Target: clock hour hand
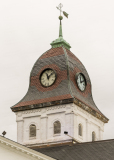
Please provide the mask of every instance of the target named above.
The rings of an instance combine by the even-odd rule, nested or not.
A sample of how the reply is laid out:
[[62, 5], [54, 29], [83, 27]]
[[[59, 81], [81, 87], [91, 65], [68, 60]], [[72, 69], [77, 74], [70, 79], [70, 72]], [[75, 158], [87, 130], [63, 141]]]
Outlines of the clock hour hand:
[[49, 77], [47, 73], [46, 74], [48, 81], [49, 79]]

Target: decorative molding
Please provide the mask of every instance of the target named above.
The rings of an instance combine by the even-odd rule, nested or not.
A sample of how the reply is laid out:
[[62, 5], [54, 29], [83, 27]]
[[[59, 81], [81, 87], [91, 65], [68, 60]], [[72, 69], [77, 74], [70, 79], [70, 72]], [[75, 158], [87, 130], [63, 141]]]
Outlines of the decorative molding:
[[[73, 103], [75, 104], [84, 110], [89, 113], [93, 116], [105, 123], [108, 123], [108, 118], [107, 118], [103, 115], [97, 111], [86, 105], [77, 99], [75, 98], [73, 99], [72, 97], [71, 99], [67, 99], [58, 101], [54, 101], [49, 103], [42, 104], [38, 104], [26, 106], [20, 107], [12, 108], [12, 111], [16, 112], [21, 111], [25, 111], [22, 113], [26, 114], [30, 113], [41, 112], [41, 108], [44, 109], [45, 107], [47, 111], [53, 109], [53, 110], [58, 108], [58, 109], [62, 107], [60, 105], [69, 104]], [[49, 108], [46, 108], [47, 106]]]
[[[1, 143], [16, 150], [20, 152], [25, 153], [25, 154], [33, 157], [39, 160], [55, 160], [53, 158], [49, 157], [50, 158], [46, 157], [48, 158], [42, 157], [44, 155], [42, 154], [42, 156], [40, 155], [39, 156], [37, 152], [30, 149], [24, 146], [21, 146], [21, 144], [19, 144], [10, 140], [7, 139], [3, 137], [0, 137], [0, 143]], [[9, 141], [11, 142], [6, 142]], [[40, 154], [42, 153], [39, 153], [39, 155]], [[45, 154], [44, 156], [46, 156]], [[13, 144], [14, 143], [16, 144]], [[35, 152], [37, 153], [34, 153]]]
[[49, 102], [37, 104], [24, 106], [18, 107], [11, 107], [11, 108], [13, 112], [24, 111], [26, 112], [26, 110], [30, 110], [31, 113], [31, 110], [39, 109], [43, 108], [41, 109], [48, 107], [61, 105], [73, 103], [74, 99], [72, 98], [70, 98], [68, 99], [59, 100], [55, 101]]
[[105, 123], [108, 123], [108, 118], [107, 118], [103, 115], [102, 115], [93, 109], [89, 107], [83, 103], [81, 102], [77, 99], [74, 100], [74, 104], [75, 104], [81, 108], [82, 109], [89, 113], [93, 116]]
[[92, 115], [91, 115], [87, 112], [78, 106], [77, 109], [88, 116], [88, 117], [93, 119], [99, 123], [103, 125], [103, 122], [99, 121], [101, 120], [97, 118]]
[[23, 111], [23, 114], [28, 114], [32, 113], [41, 112], [41, 109], [38, 109], [34, 110], [29, 110]]
[[[61, 109], [62, 108], [66, 108], [66, 105], [57, 105], [59, 106], [46, 107], [46, 112], [52, 110]], [[29, 110], [27, 110], [22, 112], [22, 114], [29, 114], [33, 113], [42, 112], [42, 111], [44, 108], [41, 109]], [[18, 115], [17, 113], [15, 114]], [[20, 112], [21, 112], [21, 111], [20, 110]], [[18, 113], [19, 113], [19, 112], [18, 111]], [[20, 116], [18, 116], [18, 117], [19, 117]]]

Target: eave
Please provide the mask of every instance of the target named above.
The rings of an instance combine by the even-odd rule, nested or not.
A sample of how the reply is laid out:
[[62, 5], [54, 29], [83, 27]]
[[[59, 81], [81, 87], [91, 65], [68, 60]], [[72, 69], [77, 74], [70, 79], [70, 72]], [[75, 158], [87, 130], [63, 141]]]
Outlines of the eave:
[[105, 123], [108, 123], [109, 119], [99, 112], [92, 108], [92, 107], [85, 104], [79, 100], [75, 98], [71, 98], [69, 99], [59, 100], [55, 101], [42, 103], [38, 104], [29, 105], [17, 107], [11, 107], [12, 111], [15, 112], [23, 111], [27, 110], [36, 109], [40, 109], [42, 108], [54, 106], [64, 104], [68, 104], [73, 103], [75, 104], [87, 112], [100, 120]]

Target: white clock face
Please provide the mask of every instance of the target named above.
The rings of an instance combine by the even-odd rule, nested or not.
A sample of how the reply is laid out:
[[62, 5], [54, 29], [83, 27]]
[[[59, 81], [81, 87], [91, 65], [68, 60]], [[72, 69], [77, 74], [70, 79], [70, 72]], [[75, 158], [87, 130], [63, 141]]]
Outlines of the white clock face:
[[81, 91], [84, 91], [86, 87], [86, 80], [83, 74], [80, 73], [76, 75], [76, 80], [78, 87]]
[[55, 82], [56, 78], [56, 74], [54, 70], [47, 68], [49, 69], [44, 70], [41, 74], [40, 79], [41, 84], [45, 87], [49, 87], [50, 86]]

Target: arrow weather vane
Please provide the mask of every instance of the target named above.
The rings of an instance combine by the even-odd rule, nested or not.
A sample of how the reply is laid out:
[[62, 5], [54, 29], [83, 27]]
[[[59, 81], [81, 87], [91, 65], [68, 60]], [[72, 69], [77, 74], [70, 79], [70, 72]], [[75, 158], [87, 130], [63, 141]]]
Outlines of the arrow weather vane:
[[61, 17], [61, 12], [63, 12], [63, 15], [68, 18], [68, 14], [64, 11], [62, 11], [63, 4], [62, 6], [61, 2], [58, 7], [56, 7], [59, 11], [60, 9], [60, 15]]

